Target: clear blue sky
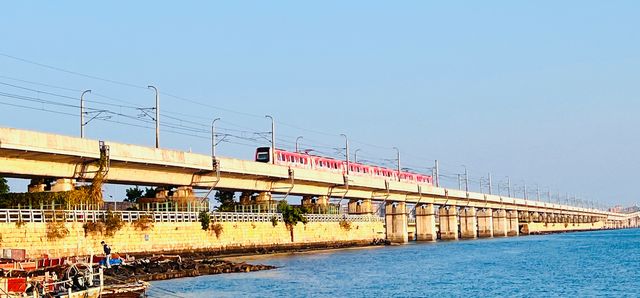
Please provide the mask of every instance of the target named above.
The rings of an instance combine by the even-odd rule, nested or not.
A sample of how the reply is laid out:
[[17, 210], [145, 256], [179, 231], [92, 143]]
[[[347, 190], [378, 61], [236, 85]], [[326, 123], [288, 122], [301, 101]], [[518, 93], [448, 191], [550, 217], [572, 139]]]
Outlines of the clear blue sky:
[[[79, 76], [0, 56], [0, 82], [78, 98], [81, 89], [94, 90], [86, 99], [114, 103], [110, 107], [89, 102], [87, 106], [135, 116], [137, 111], [113, 105], [152, 106], [155, 98], [146, 86], [153, 83], [161, 90], [161, 113], [199, 124], [163, 117], [173, 128], [163, 126], [162, 147], [209, 153], [208, 124], [213, 117], [222, 117], [221, 132], [237, 135], [219, 145], [219, 155], [250, 159], [254, 148], [269, 143], [252, 132], [268, 132], [270, 125], [264, 114], [276, 117], [279, 147], [290, 148], [296, 136], [303, 135], [302, 147], [334, 155], [343, 144], [340, 133], [350, 135], [352, 152], [361, 147], [360, 158], [383, 163], [394, 158], [393, 145], [401, 148], [403, 165], [416, 169], [432, 167], [434, 158], [440, 160], [443, 173], [453, 177], [467, 166], [476, 190], [479, 177], [493, 172], [495, 185], [509, 174], [515, 189], [539, 184], [543, 190], [574, 194], [607, 204], [633, 204], [637, 202], [636, 172], [639, 167], [640, 87], [640, 4], [636, 1], [470, 1], [416, 2], [356, 1], [287, 2], [271, 1], [193, 2], [127, 1], [103, 3], [91, 2], [14, 1], [4, 4], [0, 16], [0, 53], [72, 71], [135, 85], [139, 88]], [[53, 106], [0, 96], [1, 126], [78, 135], [78, 118], [8, 106], [1, 103], [19, 104], [77, 114], [77, 108]], [[87, 127], [87, 137], [153, 146], [153, 130], [94, 120]], [[72, 100], [0, 84], [0, 92], [78, 105]], [[180, 125], [198, 128], [197, 137], [167, 132]], [[151, 126], [137, 120], [115, 116], [112, 120]], [[13, 80], [19, 79], [72, 89], [68, 90]], [[15, 191], [26, 190], [23, 182], [12, 182]], [[186, 101], [165, 95], [164, 91], [190, 100]], [[454, 179], [443, 179], [447, 184], [458, 187]]]

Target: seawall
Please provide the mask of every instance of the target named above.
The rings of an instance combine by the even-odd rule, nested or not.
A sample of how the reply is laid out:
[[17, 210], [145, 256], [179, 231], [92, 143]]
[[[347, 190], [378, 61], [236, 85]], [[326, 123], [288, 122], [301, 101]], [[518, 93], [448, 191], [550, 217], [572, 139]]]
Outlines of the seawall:
[[47, 238], [47, 223], [0, 223], [1, 247], [25, 249], [27, 257], [36, 258], [46, 255], [53, 258], [67, 256], [102, 254], [100, 241], [104, 240], [111, 246], [114, 253], [124, 254], [129, 253], [135, 254], [146, 253], [201, 251], [231, 252], [254, 251], [258, 248], [266, 248], [273, 249], [304, 246], [314, 246], [367, 243], [375, 239], [384, 238], [384, 222], [351, 222], [348, 227], [337, 222], [310, 222], [306, 224], [298, 223], [293, 230], [293, 242], [290, 230], [281, 222], [274, 226], [271, 222], [228, 222], [212, 223], [212, 229], [204, 231], [199, 222], [155, 222], [151, 228], [145, 230], [137, 229], [133, 224], [127, 223], [112, 236], [103, 235], [99, 232], [86, 232], [82, 222], [71, 222], [61, 223], [68, 231], [67, 235], [59, 239]]
[[581, 231], [600, 230], [605, 228], [605, 223], [601, 221], [591, 223], [524, 223], [521, 229], [522, 234], [542, 234], [551, 233], [572, 232]]

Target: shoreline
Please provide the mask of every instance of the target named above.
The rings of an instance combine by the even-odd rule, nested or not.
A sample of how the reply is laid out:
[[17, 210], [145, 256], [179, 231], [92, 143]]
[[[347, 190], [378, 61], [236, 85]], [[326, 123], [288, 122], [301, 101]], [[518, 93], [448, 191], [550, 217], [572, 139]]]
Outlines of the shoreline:
[[[168, 257], [178, 255], [188, 262], [198, 263], [207, 262], [226, 262], [229, 268], [238, 268], [218, 271], [212, 271], [205, 268], [200, 268], [182, 269], [177, 272], [167, 272], [133, 277], [148, 282], [210, 275], [234, 273], [245, 273], [256, 271], [278, 269], [278, 267], [262, 264], [254, 264], [254, 261], [266, 260], [270, 258], [291, 255], [319, 253], [345, 250], [368, 249], [373, 249], [383, 246], [389, 246], [384, 243], [373, 241], [369, 242], [357, 241], [353, 241], [345, 243], [324, 243], [298, 244], [282, 246], [254, 247], [236, 248], [229, 250], [207, 251], [193, 251], [187, 252], [183, 251], [163, 252], [140, 254], [129, 254], [129, 256], [134, 256], [139, 259], [162, 256]], [[565, 234], [575, 232], [585, 232], [606, 231], [606, 229], [601, 230], [550, 231], [543, 233], [520, 234], [518, 237], [527, 236], [537, 236], [557, 234]], [[428, 243], [465, 241], [464, 238], [457, 240], [417, 241], [411, 241], [408, 243], [419, 243], [430, 244]], [[476, 239], [496, 239], [513, 238], [515, 237], [488, 237]]]

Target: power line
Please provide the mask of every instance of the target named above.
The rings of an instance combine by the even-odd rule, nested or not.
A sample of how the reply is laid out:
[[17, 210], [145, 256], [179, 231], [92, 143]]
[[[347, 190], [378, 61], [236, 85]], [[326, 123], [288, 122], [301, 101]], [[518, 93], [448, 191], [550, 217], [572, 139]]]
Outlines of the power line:
[[146, 89], [145, 87], [124, 82], [113, 80], [92, 75], [90, 75], [78, 72], [65, 69], [58, 67], [45, 64], [21, 58], [3, 53], [0, 52], [0, 56], [2, 56], [19, 61], [53, 70], [54, 70], [87, 78], [92, 79], [98, 80], [129, 87], [140, 89]]

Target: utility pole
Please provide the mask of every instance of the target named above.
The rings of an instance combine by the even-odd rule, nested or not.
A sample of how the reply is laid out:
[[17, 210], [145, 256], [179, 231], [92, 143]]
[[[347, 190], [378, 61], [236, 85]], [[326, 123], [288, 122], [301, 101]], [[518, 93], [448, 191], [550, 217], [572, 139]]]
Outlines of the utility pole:
[[510, 197], [512, 197], [511, 192], [511, 181], [509, 176], [507, 176], [507, 180], [508, 186], [507, 184], [508, 190], [508, 197], [512, 198]]
[[489, 193], [490, 195], [494, 194], [492, 192], [492, 177], [491, 173], [488, 173], [488, 181]]
[[81, 138], [84, 138], [84, 127], [85, 126], [84, 119], [84, 95], [87, 93], [91, 93], [91, 90], [86, 90], [82, 92], [80, 100], [80, 132]]
[[212, 157], [214, 157], [215, 159], [216, 153], [216, 136], [215, 131], [216, 133], [215, 126], [216, 121], [220, 120], [222, 118], [215, 118], [212, 122], [212, 126], [211, 130], [212, 136], [211, 134], [212, 144]]
[[540, 196], [539, 185], [536, 184], [536, 189], [537, 201], [540, 201]]
[[524, 182], [524, 191], [523, 189], [524, 195], [524, 199], [526, 200], [528, 199], [527, 188], [526, 182]]
[[397, 155], [397, 163], [398, 179], [400, 180], [401, 165], [400, 160], [400, 152], [398, 148], [397, 147], [393, 147], [394, 150], [395, 148]]
[[265, 115], [265, 118], [269, 118], [271, 121], [271, 155], [270, 153], [271, 163], [274, 164], [275, 164], [275, 139], [275, 122], [273, 117], [269, 115]]
[[457, 189], [462, 190], [461, 174], [457, 174], [458, 184], [459, 188]]
[[160, 142], [160, 114], [159, 110], [160, 106], [159, 101], [159, 94], [158, 90], [155, 86], [149, 85], [148, 88], [153, 89], [155, 92], [155, 100], [156, 104], [155, 109], [156, 114], [155, 119], [156, 139], [156, 148], [159, 148]]
[[348, 176], [350, 172], [349, 166], [350, 168], [349, 157], [349, 145], [348, 138], [346, 134], [340, 134], [345, 138], [345, 142], [346, 158], [346, 168], [347, 166], [346, 172]]
[[550, 189], [547, 189], [547, 198], [549, 202], [550, 204], [551, 202], [551, 198]]
[[435, 181], [436, 187], [437, 187], [441, 186], [439, 184], [439, 165], [438, 160], [435, 160]]
[[465, 181], [465, 188], [466, 192], [469, 192], [468, 183], [468, 172], [466, 166], [463, 165], [464, 169]]

